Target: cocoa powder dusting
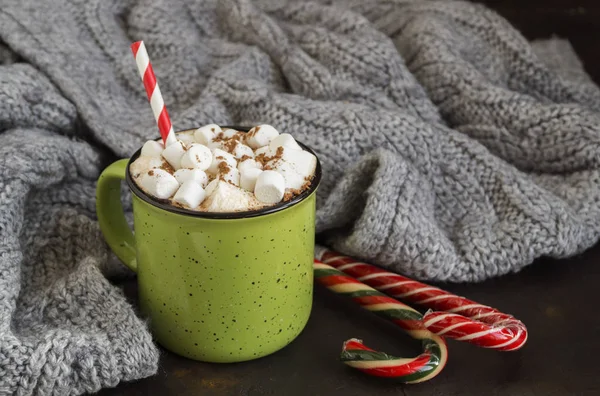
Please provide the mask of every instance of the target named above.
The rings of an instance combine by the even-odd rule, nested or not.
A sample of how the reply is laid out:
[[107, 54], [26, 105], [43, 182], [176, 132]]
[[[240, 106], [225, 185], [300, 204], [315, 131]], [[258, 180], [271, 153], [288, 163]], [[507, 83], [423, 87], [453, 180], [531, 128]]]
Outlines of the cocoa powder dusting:
[[265, 154], [264, 153], [257, 155], [254, 159], [262, 165], [264, 166], [266, 164], [267, 160], [267, 158]]
[[273, 158], [277, 159], [281, 159], [283, 155], [284, 149], [284, 148], [280, 146], [277, 150], [275, 156]]
[[231, 137], [232, 140], [236, 140], [240, 142], [242, 142], [244, 138], [245, 133], [241, 132], [237, 132], [233, 137]]
[[231, 168], [227, 163], [223, 161], [218, 164], [218, 169], [219, 173], [227, 173], [229, 172]]
[[218, 171], [218, 176], [219, 180], [224, 181], [234, 186], [236, 185], [229, 180], [225, 178], [225, 174], [227, 174], [231, 169], [231, 168], [225, 161], [219, 163], [218, 167], [219, 173]]
[[297, 190], [288, 189], [284, 194], [283, 201], [286, 202], [290, 200], [295, 196], [295, 191]]
[[274, 156], [268, 156], [264, 153], [260, 154], [259, 155], [255, 157], [255, 160], [263, 165], [263, 170], [267, 170], [271, 169], [271, 165], [267, 165], [268, 162], [281, 159], [283, 155], [284, 149], [283, 147], [278, 147], [278, 148]]
[[305, 183], [303, 185], [300, 189], [300, 193], [305, 191], [310, 188], [310, 187], [312, 183], [312, 176], [311, 178], [307, 178], [305, 179]]
[[148, 175], [151, 176], [155, 175], [154, 174], [154, 170], [150, 170], [149, 172], [148, 170]]
[[229, 152], [231, 155], [235, 150], [239, 142], [237, 140], [233, 139], [229, 139], [225, 141], [224, 145], [225, 151]]
[[232, 137], [230, 138], [226, 138], [223, 133], [223, 132], [218, 133], [213, 139], [214, 142], [220, 142], [227, 141], [232, 139], [237, 140], [241, 139], [236, 136], [241, 133], [239, 132], [237, 132], [237, 134]]
[[248, 159], [251, 159], [252, 157], [248, 155], [244, 155], [240, 158], [239, 162], [242, 162]]
[[176, 171], [175, 170], [167, 161], [163, 160], [162, 161], [161, 165], [159, 168], [171, 174], [172, 174]]
[[311, 178], [307, 178], [305, 179], [305, 183], [298, 189], [286, 189], [286, 190], [284, 194], [283, 201], [286, 202], [292, 199], [301, 194], [308, 189], [309, 189], [312, 183], [312, 176]]
[[246, 133], [246, 140], [254, 136], [258, 130], [258, 127], [254, 127], [256, 128], [252, 128], [249, 132]]

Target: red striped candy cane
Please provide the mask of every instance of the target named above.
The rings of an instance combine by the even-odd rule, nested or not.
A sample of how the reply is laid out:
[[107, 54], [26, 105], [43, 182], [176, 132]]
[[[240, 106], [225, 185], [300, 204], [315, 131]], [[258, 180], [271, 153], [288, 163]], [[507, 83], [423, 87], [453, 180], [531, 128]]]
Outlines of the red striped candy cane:
[[352, 339], [345, 342], [340, 359], [346, 364], [370, 375], [385, 377], [393, 377], [407, 383], [414, 383], [427, 381], [441, 372], [447, 362], [447, 346], [443, 338], [433, 334], [424, 327], [422, 321], [422, 314], [412, 308], [381, 293], [374, 289], [327, 265], [315, 260], [314, 265], [315, 280], [332, 291], [350, 298], [364, 308], [382, 317], [391, 321], [403, 329], [414, 338], [422, 341], [423, 353], [414, 358], [398, 358], [382, 352], [378, 352], [363, 345], [360, 340]]
[[524, 324], [512, 316], [501, 312], [495, 309], [455, 295], [435, 287], [427, 285], [411, 279], [350, 258], [325, 249], [320, 257], [323, 262], [393, 297], [442, 312], [429, 312], [424, 315], [423, 320], [424, 326], [434, 334], [470, 343], [485, 348], [491, 348], [501, 351], [511, 351], [519, 349], [526, 343], [528, 335]]
[[141, 77], [156, 121], [162, 138], [164, 143], [165, 147], [176, 142], [177, 140], [161, 93], [146, 49], [143, 41], [133, 42], [131, 47], [137, 66], [139, 73]]

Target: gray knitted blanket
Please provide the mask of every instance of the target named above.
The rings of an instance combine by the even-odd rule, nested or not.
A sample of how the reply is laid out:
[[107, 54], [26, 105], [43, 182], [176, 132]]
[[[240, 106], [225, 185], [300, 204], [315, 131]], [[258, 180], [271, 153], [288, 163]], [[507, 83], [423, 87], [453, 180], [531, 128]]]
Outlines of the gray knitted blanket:
[[600, 90], [590, 81], [568, 43], [558, 40], [529, 43], [501, 17], [480, 6], [453, 1], [383, 0], [337, 2], [166, 0], [1, 0], [0, 17], [0, 395], [76, 395], [151, 375], [157, 371], [158, 353], [146, 328], [110, 277], [129, 275], [107, 249], [95, 220], [95, 180], [107, 164], [136, 150], [145, 140], [159, 135], [129, 48], [131, 41], [144, 39], [176, 130], [212, 123], [251, 125], [264, 122], [290, 133], [315, 149], [324, 166], [324, 179], [318, 195], [318, 229], [321, 244], [410, 276], [437, 281], [477, 281], [517, 271], [541, 256], [564, 257], [581, 252], [595, 243], [600, 233]]

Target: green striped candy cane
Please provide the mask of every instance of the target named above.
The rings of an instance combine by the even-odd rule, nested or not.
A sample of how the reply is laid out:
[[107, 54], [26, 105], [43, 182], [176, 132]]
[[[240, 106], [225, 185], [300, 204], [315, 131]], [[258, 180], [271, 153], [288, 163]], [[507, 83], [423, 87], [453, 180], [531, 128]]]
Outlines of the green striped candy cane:
[[422, 321], [423, 315], [414, 309], [362, 283], [330, 266], [315, 259], [314, 266], [314, 274], [316, 281], [334, 292], [348, 297], [364, 308], [396, 324], [414, 338], [422, 341], [423, 352], [419, 356], [412, 358], [400, 358], [376, 351], [365, 346], [360, 340], [350, 339], [344, 343], [340, 359], [347, 365], [373, 376], [397, 378], [405, 383], [414, 383], [423, 382], [431, 379], [441, 372], [447, 362], [447, 345], [443, 338], [432, 333], [425, 328]]

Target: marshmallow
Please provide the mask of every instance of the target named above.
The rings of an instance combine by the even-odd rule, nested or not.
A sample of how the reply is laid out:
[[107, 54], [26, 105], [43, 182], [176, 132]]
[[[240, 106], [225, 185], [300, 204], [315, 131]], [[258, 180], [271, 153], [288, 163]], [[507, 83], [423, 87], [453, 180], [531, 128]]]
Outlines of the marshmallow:
[[237, 162], [234, 156], [229, 153], [218, 148], [212, 150], [213, 158], [212, 156], [212, 161], [210, 165], [207, 170], [207, 173], [216, 174], [218, 171], [219, 164], [224, 161], [229, 167], [233, 168], [237, 168]]
[[218, 184], [220, 180], [217, 178], [215, 178], [206, 186], [205, 191], [207, 195], [211, 195]]
[[197, 142], [204, 145], [208, 145], [214, 138], [217, 134], [221, 132], [221, 128], [215, 124], [208, 124], [197, 129], [194, 133], [194, 137]]
[[173, 175], [161, 169], [152, 169], [140, 177], [140, 184], [144, 191], [153, 196], [160, 199], [166, 199], [172, 196], [176, 192], [179, 187], [179, 184]]
[[176, 178], [180, 185], [188, 181], [194, 181], [198, 183], [204, 187], [208, 184], [208, 177], [205, 172], [199, 169], [179, 169], [172, 175]]
[[138, 178], [142, 174], [148, 172], [149, 170], [162, 167], [165, 161], [161, 158], [146, 156], [139, 156], [130, 166], [130, 173], [134, 179]]
[[190, 180], [183, 183], [179, 188], [173, 197], [173, 201], [180, 204], [188, 207], [192, 209], [196, 208], [205, 198], [206, 194], [204, 190], [201, 185], [194, 181]]
[[161, 141], [147, 141], [142, 148], [140, 157], [130, 165], [129, 171], [136, 182], [148, 195], [161, 199], [170, 199], [172, 204], [191, 209], [213, 212], [231, 212], [252, 210], [282, 202], [287, 190], [295, 194], [306, 185], [316, 170], [317, 160], [315, 156], [302, 148], [289, 133], [280, 133], [269, 125], [257, 126], [246, 134], [232, 129], [223, 130], [214, 123], [194, 130], [178, 133], [176, 142], [164, 148]]
[[307, 151], [284, 148], [281, 158], [274, 159], [268, 162], [269, 168], [281, 174], [285, 180], [285, 188], [298, 189], [302, 188], [308, 179], [313, 176], [316, 168], [317, 160], [315, 156]]
[[268, 204], [274, 204], [280, 202], [283, 198], [286, 186], [285, 185], [285, 180], [283, 176], [275, 171], [267, 170], [258, 175], [254, 191], [256, 198], [261, 202]]
[[253, 192], [255, 188], [256, 182], [259, 176], [263, 171], [258, 168], [250, 167], [240, 171], [240, 185], [243, 189], [248, 191]]
[[255, 157], [259, 156], [259, 155], [263, 154], [268, 157], [272, 156], [273, 154], [269, 146], [268, 145], [259, 148], [254, 151]]
[[240, 186], [240, 173], [237, 168], [231, 167], [229, 167], [227, 171], [228, 172], [219, 172], [219, 175], [221, 179], [230, 183], [236, 186]]
[[164, 148], [163, 144], [157, 141], [153, 140], [148, 140], [143, 146], [141, 152], [141, 156], [156, 157], [160, 157], [162, 152], [163, 152]]
[[222, 140], [218, 141], [212, 141], [207, 144], [207, 147], [212, 150], [217, 148], [223, 150], [225, 150], [225, 146], [224, 141], [220, 141]]
[[212, 162], [212, 154], [211, 150], [207, 147], [203, 145], [199, 144], [193, 144], [184, 154], [181, 159], [181, 167], [186, 168], [194, 168], [202, 170], [206, 170], [210, 166]]
[[290, 134], [285, 133], [278, 136], [271, 141], [269, 145], [270, 149], [275, 152], [279, 147], [283, 147], [287, 149], [302, 150], [302, 148]]
[[230, 139], [236, 135], [237, 135], [238, 131], [233, 129], [226, 129], [219, 134], [220, 137], [224, 139]]
[[215, 183], [210, 193], [207, 197], [202, 206], [205, 209], [210, 212], [232, 212], [249, 210], [248, 209], [251, 203], [251, 195], [239, 188], [221, 180], [216, 179], [208, 185], [210, 186], [214, 181]]
[[185, 150], [182, 142], [178, 141], [166, 147], [162, 153], [163, 158], [176, 170], [181, 167], [181, 157], [185, 154]]
[[246, 134], [246, 142], [251, 148], [256, 149], [263, 146], [269, 145], [270, 142], [280, 134], [274, 127], [264, 124], [266, 125], [260, 125], [253, 128]]
[[262, 164], [259, 162], [255, 160], [250, 158], [245, 160], [238, 163], [238, 169], [241, 173], [242, 172], [246, 169], [254, 168], [261, 169], [262, 169]]
[[254, 153], [252, 149], [248, 146], [240, 142], [238, 142], [235, 146], [231, 153], [236, 159], [240, 159], [245, 156], [249, 157], [254, 158]]
[[190, 133], [185, 132], [187, 133], [181, 133], [177, 134], [177, 139], [183, 143], [185, 147], [188, 147], [192, 145], [195, 141], [194, 136]]

